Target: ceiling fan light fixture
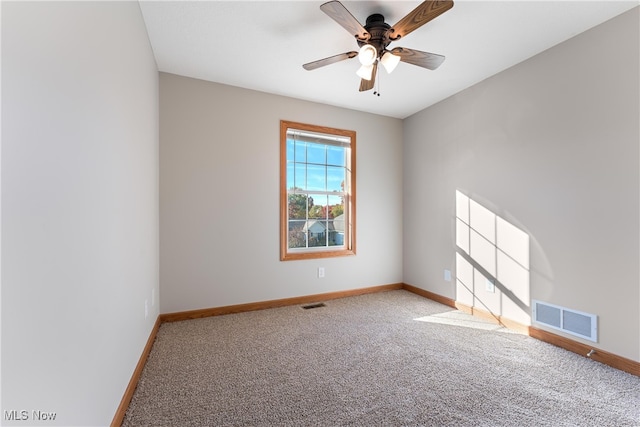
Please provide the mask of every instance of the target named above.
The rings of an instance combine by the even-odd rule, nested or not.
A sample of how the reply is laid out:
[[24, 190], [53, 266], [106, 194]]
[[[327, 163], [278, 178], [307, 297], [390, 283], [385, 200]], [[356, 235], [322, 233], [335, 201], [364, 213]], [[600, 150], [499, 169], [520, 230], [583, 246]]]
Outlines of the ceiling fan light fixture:
[[358, 70], [356, 73], [358, 76], [365, 80], [371, 80], [373, 72], [374, 66], [372, 65], [362, 65]]
[[[320, 9], [348, 32], [350, 36], [355, 37], [360, 50], [347, 52], [304, 64], [303, 69], [312, 70], [357, 56], [362, 66], [355, 72], [361, 78], [359, 91], [364, 92], [374, 88], [378, 72], [378, 62], [382, 63], [388, 73], [392, 72], [400, 61], [431, 70], [436, 69], [444, 60], [444, 56], [422, 51], [399, 47], [387, 51], [387, 46], [392, 42], [405, 37], [409, 34], [453, 7], [454, 0], [423, 0], [422, 3], [398, 21], [393, 27], [385, 22], [384, 16], [378, 12], [367, 16], [365, 27], [360, 23], [339, 0], [330, 0], [320, 5]], [[379, 94], [377, 90], [373, 94]]]
[[359, 51], [358, 58], [360, 62], [363, 66], [370, 66], [374, 63], [377, 58], [377, 50], [372, 44], [366, 44], [361, 47]]
[[389, 51], [385, 51], [385, 52], [381, 58], [381, 62], [384, 67], [389, 74], [394, 70], [400, 61], [401, 57], [393, 54]]

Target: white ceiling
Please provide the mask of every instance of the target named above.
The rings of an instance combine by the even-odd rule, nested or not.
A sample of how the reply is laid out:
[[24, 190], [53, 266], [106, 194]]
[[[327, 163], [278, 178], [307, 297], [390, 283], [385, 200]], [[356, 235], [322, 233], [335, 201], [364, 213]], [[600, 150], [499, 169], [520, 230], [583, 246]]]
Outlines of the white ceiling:
[[[360, 79], [354, 74], [360, 65], [356, 57], [312, 71], [303, 70], [302, 64], [359, 48], [354, 38], [318, 8], [325, 1], [140, 1], [140, 5], [151, 43], [160, 71], [398, 118], [404, 118], [640, 4], [639, 0], [533, 1], [506, 0], [502, 1], [456, 0], [454, 7], [401, 40], [391, 44], [390, 48], [401, 46], [444, 55], [447, 60], [436, 70], [432, 71], [401, 62], [390, 76], [381, 68], [378, 75], [380, 96], [358, 91]], [[387, 23], [393, 25], [418, 5], [420, 1], [388, 1], [343, 1], [344, 6], [363, 24], [370, 13], [382, 13]]]

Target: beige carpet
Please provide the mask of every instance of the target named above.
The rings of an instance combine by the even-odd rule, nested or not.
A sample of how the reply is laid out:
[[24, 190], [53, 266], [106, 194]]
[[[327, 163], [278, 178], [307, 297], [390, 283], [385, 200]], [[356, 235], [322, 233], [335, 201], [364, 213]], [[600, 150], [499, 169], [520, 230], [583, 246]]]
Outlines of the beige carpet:
[[125, 418], [123, 426], [598, 426], [640, 426], [640, 378], [617, 370], [534, 339], [507, 331], [406, 291], [392, 291], [324, 302], [327, 306], [307, 310], [296, 306], [166, 324], [162, 325]]

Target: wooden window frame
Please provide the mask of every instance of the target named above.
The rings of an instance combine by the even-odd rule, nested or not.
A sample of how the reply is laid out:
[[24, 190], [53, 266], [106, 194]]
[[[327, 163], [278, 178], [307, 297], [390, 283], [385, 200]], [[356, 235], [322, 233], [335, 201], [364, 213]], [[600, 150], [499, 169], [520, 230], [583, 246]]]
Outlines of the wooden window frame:
[[[356, 131], [354, 131], [281, 120], [280, 125], [280, 257], [281, 261], [327, 258], [355, 255], [356, 251]], [[289, 221], [288, 214], [287, 163], [287, 129], [292, 129], [346, 137], [350, 137], [349, 160], [347, 167], [349, 175], [348, 184], [346, 189], [347, 197], [345, 209], [346, 214], [345, 223], [344, 244], [338, 249], [325, 249], [325, 247], [302, 250], [290, 250], [288, 239]]]

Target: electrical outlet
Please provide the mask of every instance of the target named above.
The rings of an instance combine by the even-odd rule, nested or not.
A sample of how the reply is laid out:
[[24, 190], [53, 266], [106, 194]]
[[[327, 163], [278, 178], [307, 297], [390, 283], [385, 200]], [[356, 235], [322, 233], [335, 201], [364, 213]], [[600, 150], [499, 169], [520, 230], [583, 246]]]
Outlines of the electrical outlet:
[[324, 278], [325, 276], [325, 271], [324, 267], [319, 267], [318, 270], [317, 275], [318, 273], [318, 278]]
[[486, 279], [485, 286], [486, 291], [491, 293], [495, 293], [495, 284], [494, 280], [490, 279]]
[[148, 300], [145, 300], [144, 305], [144, 311], [145, 319], [149, 318], [148, 317], [149, 312], [148, 307]]
[[445, 269], [444, 272], [444, 280], [448, 282], [450, 282], [452, 280], [451, 271], [447, 269]]

